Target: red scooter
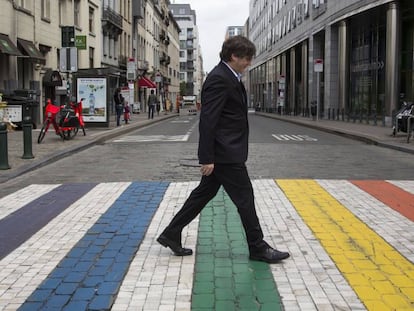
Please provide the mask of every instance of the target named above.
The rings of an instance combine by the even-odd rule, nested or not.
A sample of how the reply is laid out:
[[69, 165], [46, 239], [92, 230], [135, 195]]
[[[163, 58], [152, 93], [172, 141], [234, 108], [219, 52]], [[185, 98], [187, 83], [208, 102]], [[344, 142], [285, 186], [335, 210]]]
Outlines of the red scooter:
[[47, 100], [47, 104], [45, 108], [45, 119], [41, 128], [38, 139], [38, 143], [41, 143], [45, 136], [51, 124], [53, 125], [56, 135], [59, 135], [63, 140], [67, 140], [73, 138], [78, 132], [80, 127], [82, 130], [84, 135], [86, 135], [82, 113], [82, 102], [85, 98], [81, 98], [81, 100], [77, 103], [72, 103], [72, 102], [68, 105], [64, 105], [60, 106], [54, 105], [50, 99]]

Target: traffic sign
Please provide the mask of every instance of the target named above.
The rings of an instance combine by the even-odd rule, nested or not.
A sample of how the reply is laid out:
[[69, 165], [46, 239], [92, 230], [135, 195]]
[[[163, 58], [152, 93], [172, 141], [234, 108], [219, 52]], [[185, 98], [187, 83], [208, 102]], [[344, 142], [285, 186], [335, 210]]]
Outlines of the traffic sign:
[[314, 72], [323, 72], [323, 60], [321, 59], [315, 59], [314, 62]]

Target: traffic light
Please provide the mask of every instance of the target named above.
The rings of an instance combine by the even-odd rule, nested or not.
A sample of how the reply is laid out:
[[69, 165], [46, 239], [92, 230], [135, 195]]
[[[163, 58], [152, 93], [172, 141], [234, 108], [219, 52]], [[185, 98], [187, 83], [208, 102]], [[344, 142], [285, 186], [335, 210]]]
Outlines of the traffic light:
[[61, 27], [62, 35], [62, 47], [74, 47], [75, 45], [75, 30], [74, 26], [63, 26]]

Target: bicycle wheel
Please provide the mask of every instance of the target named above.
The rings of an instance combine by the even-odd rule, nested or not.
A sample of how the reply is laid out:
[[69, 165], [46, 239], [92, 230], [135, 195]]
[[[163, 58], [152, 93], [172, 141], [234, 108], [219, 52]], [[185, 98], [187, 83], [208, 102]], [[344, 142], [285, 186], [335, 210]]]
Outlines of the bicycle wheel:
[[44, 138], [49, 127], [49, 123], [50, 124], [48, 120], [46, 119], [43, 124], [38, 137], [38, 144], [40, 144]]
[[74, 128], [73, 128], [66, 130], [62, 131], [63, 135], [63, 137], [64, 139], [69, 140], [73, 138], [75, 135], [76, 137], [77, 131], [78, 131], [76, 127]]

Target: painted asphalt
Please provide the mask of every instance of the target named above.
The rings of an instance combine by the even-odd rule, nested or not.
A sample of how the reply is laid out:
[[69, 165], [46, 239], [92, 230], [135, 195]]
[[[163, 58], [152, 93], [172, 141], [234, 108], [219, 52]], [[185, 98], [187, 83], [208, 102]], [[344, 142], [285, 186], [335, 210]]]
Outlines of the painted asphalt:
[[[154, 241], [198, 183], [194, 182], [138, 182], [52, 185], [31, 185], [0, 199], [0, 228], [7, 228], [9, 235], [0, 234], [0, 310], [279, 310], [414, 310], [414, 216], [414, 181], [326, 180], [263, 180], [253, 180], [258, 213], [266, 239], [273, 246], [291, 252], [291, 257], [281, 263], [270, 265], [249, 260], [244, 235], [236, 209], [223, 190], [203, 209], [203, 213], [183, 231], [183, 244], [196, 250], [193, 256], [178, 257]], [[7, 239], [26, 226], [31, 223], [30, 233], [20, 235], [17, 241]], [[52, 205], [59, 209], [46, 216]]]

